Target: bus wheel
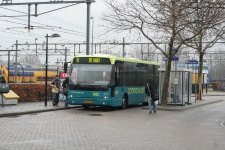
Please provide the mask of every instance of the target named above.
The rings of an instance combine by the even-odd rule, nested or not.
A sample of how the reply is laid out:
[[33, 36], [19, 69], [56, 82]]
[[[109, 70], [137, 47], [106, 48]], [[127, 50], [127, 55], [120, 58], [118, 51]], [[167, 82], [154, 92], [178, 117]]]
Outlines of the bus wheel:
[[89, 105], [83, 105], [84, 110], [85, 109], [88, 109], [89, 107]]
[[146, 103], [142, 103], [143, 106], [148, 106], [148, 102], [144, 102]]
[[122, 100], [122, 104], [121, 108], [124, 109], [126, 109], [128, 104], [128, 100], [127, 100], [126, 96], [123, 96]]

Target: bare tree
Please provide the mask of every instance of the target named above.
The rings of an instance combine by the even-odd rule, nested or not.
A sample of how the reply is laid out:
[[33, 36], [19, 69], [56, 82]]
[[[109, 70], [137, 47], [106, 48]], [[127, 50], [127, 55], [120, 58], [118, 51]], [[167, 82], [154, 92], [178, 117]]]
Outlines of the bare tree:
[[197, 19], [195, 23], [190, 25], [190, 30], [194, 33], [192, 34], [199, 33], [193, 40], [193, 42], [186, 44], [195, 50], [197, 50], [199, 54], [199, 63], [198, 78], [199, 92], [197, 96], [197, 100], [202, 100], [202, 86], [201, 86], [203, 82], [202, 79], [203, 73], [202, 75], [203, 62], [203, 58], [209, 48], [210, 48], [220, 39], [221, 39], [225, 32], [224, 33], [225, 25], [225, 7], [224, 2], [223, 4], [221, 0], [211, 1], [213, 0], [202, 0], [198, 3], [196, 3], [195, 7], [198, 10], [194, 12], [193, 17]]
[[41, 63], [40, 58], [39, 58], [35, 55], [23, 55], [25, 56], [20, 56], [19, 62], [21, 63], [34, 64], [40, 64]]
[[[171, 65], [172, 59], [180, 49], [184, 43], [189, 41], [195, 37], [199, 33], [190, 32], [190, 28], [188, 26], [194, 22], [193, 13], [197, 10], [191, 9], [195, 2], [190, 0], [122, 0], [107, 0], [108, 11], [104, 15], [103, 19], [109, 23], [107, 27], [112, 30], [119, 31], [128, 31], [133, 32], [137, 35], [143, 36], [150, 41], [150, 42], [156, 49], [160, 50], [163, 55], [167, 58], [166, 73], [164, 82], [163, 87], [161, 101], [162, 105], [167, 105], [168, 90], [170, 78]], [[168, 44], [166, 50], [162, 44]]]
[[224, 91], [225, 89], [225, 67], [224, 69], [225, 63], [225, 54], [223, 46], [220, 47], [217, 43], [217, 47], [215, 47], [213, 52], [209, 52], [209, 50], [204, 56], [204, 60], [207, 60], [209, 68], [208, 80], [215, 91], [216, 90], [220, 90]]

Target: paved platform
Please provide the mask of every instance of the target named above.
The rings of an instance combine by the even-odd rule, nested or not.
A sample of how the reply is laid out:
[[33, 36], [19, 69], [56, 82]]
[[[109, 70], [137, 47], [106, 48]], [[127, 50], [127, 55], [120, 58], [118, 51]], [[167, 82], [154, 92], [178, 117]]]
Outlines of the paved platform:
[[[212, 103], [223, 102], [221, 101], [225, 100], [225, 92], [209, 92], [207, 93], [203, 93], [202, 98], [202, 100], [196, 100], [195, 98], [195, 94], [192, 94], [191, 100], [191, 104], [185, 104], [184, 106], [174, 105], [166, 105], [168, 106], [157, 105], [157, 108], [158, 110], [175, 111], [182, 111], [190, 109], [195, 109], [193, 108], [201, 107], [205, 105], [214, 104]], [[145, 107], [141, 107], [144, 109], [148, 109], [148, 106], [143, 106]], [[157, 102], [155, 103], [157, 104]]]
[[19, 103], [16, 105], [5, 105], [3, 108], [1, 104], [0, 107], [0, 117], [14, 116], [17, 115], [29, 114], [42, 112], [53, 111], [67, 109], [79, 107], [82, 107], [80, 106], [74, 106], [64, 107], [64, 102], [60, 101], [58, 105], [59, 106], [53, 106], [51, 102], [52, 101], [48, 101], [47, 105], [46, 107], [44, 101], [41, 102], [27, 102]]
[[[11, 116], [27, 114], [43, 112], [49, 111], [53, 111], [67, 109], [82, 107], [80, 106], [74, 106], [64, 107], [64, 102], [60, 101], [58, 106], [52, 106], [51, 100], [50, 102], [49, 100], [46, 107], [43, 100], [42, 102], [33, 102], [19, 103], [16, 105], [5, 105], [3, 108], [0, 104], [0, 117], [4, 117]], [[188, 109], [192, 109], [198, 107], [215, 103], [225, 100], [225, 92], [212, 92], [208, 93], [204, 93], [203, 96], [203, 100], [196, 100], [196, 103], [195, 100], [194, 94], [192, 94], [192, 104], [190, 105], [179, 106], [167, 105], [168, 106], [157, 105], [158, 110], [175, 111], [183, 111]], [[143, 106], [142, 109], [148, 109], [148, 106]]]

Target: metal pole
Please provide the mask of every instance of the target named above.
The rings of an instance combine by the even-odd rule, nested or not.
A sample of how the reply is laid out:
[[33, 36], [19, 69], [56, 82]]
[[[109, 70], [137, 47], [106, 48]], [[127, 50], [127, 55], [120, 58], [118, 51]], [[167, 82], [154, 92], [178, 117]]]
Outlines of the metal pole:
[[[196, 71], [197, 65], [198, 64], [194, 65], [195, 79], [195, 87], [194, 85], [195, 89], [195, 104], [196, 102], [196, 98], [197, 100], [196, 96], [197, 88], [197, 72]], [[195, 50], [194, 57], [194, 61], [195, 59], [195, 55], [196, 51]]]
[[123, 59], [125, 55], [125, 37], [123, 37]]
[[[93, 19], [92, 24], [92, 56], [93, 54], [93, 31], [94, 23], [94, 19], [95, 18], [91, 17]], [[96, 55], [96, 52], [95, 53]]]
[[2, 99], [2, 107], [4, 107], [3, 94], [4, 93], [1, 93], [2, 97], [1, 95]]
[[201, 75], [203, 75], [203, 79], [202, 88], [202, 94], [204, 91], [204, 73]]
[[37, 14], [37, 5], [39, 4], [35, 4], [35, 17], [39, 16]]
[[189, 89], [190, 83], [190, 75], [191, 77], [190, 72], [188, 72], [188, 83], [187, 81], [188, 87], [188, 104], [190, 104], [191, 97], [190, 96], [190, 87]]
[[8, 52], [8, 83], [9, 83], [10, 71], [9, 73], [10, 69], [10, 49]]
[[91, 0], [87, 0], [87, 26], [86, 41], [86, 55], [89, 55], [90, 47], [90, 10]]
[[36, 57], [37, 55], [37, 46], [36, 42], [37, 38], [35, 38], [35, 42], [36, 50]]
[[[195, 69], [195, 64], [191, 64], [194, 68], [194, 76], [195, 74], [194, 79], [195, 77], [194, 87], [195, 101], [196, 104], [196, 90], [195, 92], [196, 88], [196, 70], [195, 72], [196, 67]], [[194, 54], [194, 59], [192, 56], [192, 60], [195, 60], [195, 52]]]
[[21, 67], [23, 72], [22, 82], [23, 84], [24, 76], [24, 69], [22, 65], [20, 64]]
[[67, 47], [65, 47], [65, 62], [67, 62]]
[[55, 44], [55, 54], [57, 49], [57, 44]]
[[28, 7], [28, 32], [30, 32], [30, 10], [31, 4], [29, 4]]
[[79, 45], [79, 54], [80, 52], [80, 43]]
[[18, 44], [18, 40], [16, 40], [16, 53], [15, 64], [16, 62], [15, 69], [15, 84], [17, 81], [17, 56]]
[[46, 64], [45, 73], [45, 106], [47, 106], [47, 81], [48, 67], [48, 33], [46, 36], [46, 62], [45, 66]]
[[10, 50], [6, 49], [8, 50], [0, 50], [3, 51], [8, 51], [8, 76], [7, 80], [9, 81], [7, 81], [9, 84], [10, 71], [10, 51], [18, 51], [16, 50]]
[[76, 44], [74, 44], [74, 56], [75, 56]]

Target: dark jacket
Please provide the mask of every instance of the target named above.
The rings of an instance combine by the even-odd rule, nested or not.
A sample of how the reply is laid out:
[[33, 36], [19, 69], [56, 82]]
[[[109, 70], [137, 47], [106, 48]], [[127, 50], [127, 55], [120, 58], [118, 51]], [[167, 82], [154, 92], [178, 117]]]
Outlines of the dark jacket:
[[63, 92], [64, 90], [63, 94], [67, 96], [67, 91], [69, 79], [68, 76], [63, 82], [62, 87], [63, 85]]
[[158, 99], [158, 87], [154, 81], [152, 81], [154, 80], [150, 81], [146, 84], [145, 88], [145, 92], [147, 96], [152, 96], [150, 97], [154, 100]]
[[63, 89], [64, 88], [68, 86], [68, 78], [69, 80], [68, 76], [63, 82], [62, 87], [63, 85]]
[[61, 83], [60, 79], [55, 79], [57, 78], [53, 79], [51, 84], [57, 87], [58, 89], [60, 87], [60, 83]]

